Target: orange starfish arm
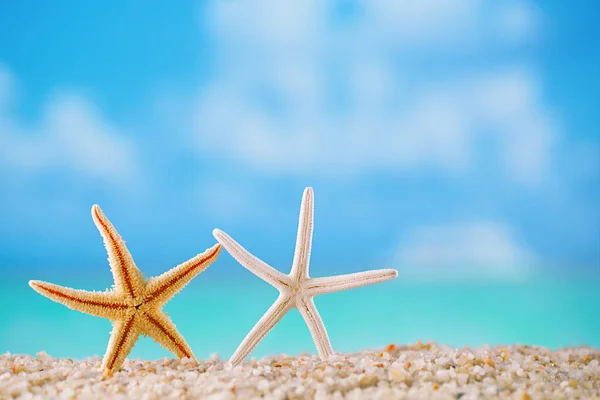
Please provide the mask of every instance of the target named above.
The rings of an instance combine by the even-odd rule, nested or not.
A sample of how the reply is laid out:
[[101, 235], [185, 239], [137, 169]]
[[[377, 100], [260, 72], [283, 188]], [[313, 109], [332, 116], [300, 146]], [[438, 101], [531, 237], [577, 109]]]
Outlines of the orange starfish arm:
[[120, 367], [131, 350], [140, 334], [139, 321], [140, 317], [134, 312], [130, 310], [125, 318], [113, 321], [113, 328], [106, 352], [102, 364], [104, 371], [104, 376], [109, 376]]
[[98, 205], [92, 206], [92, 217], [104, 240], [104, 243], [109, 257], [108, 258], [112, 273], [114, 278], [116, 291], [124, 293], [129, 297], [137, 302], [143, 291], [144, 281], [142, 274], [136, 266], [131, 255], [122, 239], [116, 230], [110, 222], [105, 216]]
[[146, 290], [144, 298], [144, 303], [164, 304], [184, 287], [196, 276], [203, 271], [216, 260], [221, 250], [221, 245], [217, 244], [204, 252], [157, 277], [150, 278], [146, 285]]
[[141, 324], [143, 333], [151, 337], [159, 344], [169, 350], [179, 358], [195, 358], [193, 353], [189, 346], [172, 321], [160, 310], [149, 310], [147, 311], [142, 311], [140, 315], [143, 320]]
[[42, 295], [54, 301], [62, 304], [70, 308], [87, 314], [112, 319], [116, 319], [125, 311], [128, 306], [115, 294], [110, 292], [91, 292], [83, 290], [77, 290], [45, 282], [32, 280], [28, 283], [33, 289]]

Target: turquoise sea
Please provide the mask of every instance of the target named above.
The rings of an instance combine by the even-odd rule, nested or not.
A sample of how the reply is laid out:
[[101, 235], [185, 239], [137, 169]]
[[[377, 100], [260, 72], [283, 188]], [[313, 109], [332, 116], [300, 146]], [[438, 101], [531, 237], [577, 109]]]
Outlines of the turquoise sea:
[[[600, 279], [596, 276], [554, 275], [524, 281], [499, 283], [406, 282], [400, 276], [393, 282], [317, 297], [316, 304], [325, 323], [335, 350], [343, 352], [384, 346], [390, 343], [408, 343], [431, 340], [454, 346], [515, 343], [556, 347], [586, 345], [600, 347]], [[104, 353], [111, 328], [109, 321], [70, 310], [35, 293], [27, 284], [29, 278], [47, 278], [49, 274], [24, 278], [16, 274], [3, 281], [0, 287], [0, 352], [33, 354], [43, 350], [55, 357], [80, 358]], [[204, 280], [200, 275], [169, 302], [165, 308], [198, 357], [206, 359], [212, 352], [227, 359], [246, 334], [277, 297], [277, 291], [257, 278], [231, 278], [211, 276]], [[316, 353], [309, 333], [298, 312], [293, 309], [257, 347], [253, 354], [258, 357], [276, 353], [296, 354], [300, 352]], [[102, 290], [111, 284], [109, 273], [100, 280], [61, 275], [59, 279], [47, 279], [55, 283], [82, 289]], [[148, 338], [140, 338], [129, 357], [153, 359], [172, 355]]]

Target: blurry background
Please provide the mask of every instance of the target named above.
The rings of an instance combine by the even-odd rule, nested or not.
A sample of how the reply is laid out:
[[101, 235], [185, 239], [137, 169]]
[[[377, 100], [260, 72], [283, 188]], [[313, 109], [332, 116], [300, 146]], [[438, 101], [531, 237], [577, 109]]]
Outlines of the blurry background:
[[[311, 275], [320, 276], [386, 267], [400, 270], [396, 281], [317, 298], [317, 304], [337, 351], [350, 351], [430, 339], [455, 346], [507, 343], [522, 343], [549, 346], [600, 345], [600, 99], [599, 6], [593, 2], [448, 0], [411, 2], [389, 0], [351, 1], [218, 0], [169, 4], [162, 2], [16, 2], [0, 1], [0, 304], [0, 351], [32, 354], [43, 349], [53, 356], [78, 357], [104, 353], [110, 329], [109, 321], [74, 312], [35, 293], [26, 283], [32, 278], [88, 290], [103, 290], [113, 284], [103, 245], [89, 213], [97, 202], [127, 242], [139, 268], [148, 276], [157, 275], [213, 245], [212, 228], [222, 228], [257, 256], [287, 274], [292, 260], [301, 195], [305, 186], [315, 187], [316, 211]], [[214, 352], [227, 358], [275, 299], [278, 293], [224, 254], [165, 307], [199, 358]], [[252, 354], [315, 352], [311, 338], [297, 311], [292, 311]], [[141, 339], [131, 356], [153, 358], [171, 355], [149, 339]]]

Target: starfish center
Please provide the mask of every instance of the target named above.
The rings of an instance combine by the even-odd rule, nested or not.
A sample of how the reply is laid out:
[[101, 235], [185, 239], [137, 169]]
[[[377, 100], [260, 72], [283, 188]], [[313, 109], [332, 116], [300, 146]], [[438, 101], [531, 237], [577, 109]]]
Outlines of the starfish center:
[[292, 293], [297, 295], [298, 294], [302, 291], [302, 285], [297, 283], [295, 284], [290, 285], [290, 289]]

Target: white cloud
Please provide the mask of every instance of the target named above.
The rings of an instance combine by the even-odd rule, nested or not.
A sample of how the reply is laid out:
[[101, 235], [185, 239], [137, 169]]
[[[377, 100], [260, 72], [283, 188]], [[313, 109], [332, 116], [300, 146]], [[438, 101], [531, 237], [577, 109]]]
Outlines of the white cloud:
[[514, 41], [522, 41], [529, 40], [535, 37], [539, 29], [538, 14], [531, 4], [519, 1], [507, 2], [497, 11], [497, 26], [499, 35], [506, 39]]
[[[332, 115], [325, 110], [308, 107], [281, 118], [256, 105], [249, 94], [225, 84], [216, 85], [203, 96], [197, 115], [197, 142], [202, 150], [217, 150], [231, 155], [241, 162], [268, 173], [299, 173], [319, 171], [336, 175], [373, 170], [402, 170], [424, 165], [433, 165], [449, 171], [459, 171], [471, 166], [474, 146], [478, 145], [477, 138], [483, 135], [493, 135], [500, 144], [506, 169], [517, 180], [529, 183], [539, 181], [546, 171], [554, 134], [550, 120], [540, 103], [539, 96], [530, 73], [516, 69], [458, 80], [446, 86], [419, 88], [410, 104], [396, 105], [383, 104], [379, 107], [354, 107], [351, 114]], [[361, 99], [372, 97], [371, 104], [380, 104], [379, 99], [386, 96], [384, 84], [368, 85], [362, 82], [352, 88], [358, 91], [350, 96]], [[310, 104], [323, 102], [320, 94]], [[298, 100], [290, 96], [290, 103]]]
[[[262, 0], [258, 4], [239, 1], [210, 2], [207, 21], [222, 55], [216, 78], [201, 94], [195, 115], [194, 142], [201, 152], [216, 152], [267, 173], [320, 173], [338, 176], [379, 170], [398, 171], [429, 165], [453, 173], [474, 167], [474, 149], [482, 135], [494, 135], [506, 171], [513, 178], [524, 183], [536, 183], [545, 176], [554, 136], [552, 121], [543, 104], [535, 75], [529, 67], [520, 65], [502, 70], [482, 70], [467, 77], [449, 73], [436, 78], [436, 82], [414, 79], [418, 72], [400, 68], [391, 56], [399, 47], [419, 44], [435, 53], [442, 44], [453, 39], [453, 46], [471, 46], [466, 37], [474, 36], [482, 40], [493, 40], [498, 33], [515, 38], [515, 30], [534, 29], [535, 13], [520, 2], [490, 8], [489, 4], [475, 0], [424, 1], [415, 5], [383, 0], [361, 4], [359, 14], [349, 25], [331, 23], [332, 9], [327, 3], [312, 1], [291, 4]], [[498, 28], [507, 24], [502, 18], [521, 26]]]
[[550, 112], [542, 104], [539, 85], [535, 76], [531, 71], [521, 68], [515, 68], [486, 76], [474, 86], [470, 105], [483, 124], [493, 131], [500, 139], [504, 146], [502, 155], [507, 169], [514, 179], [526, 183], [535, 183], [543, 179], [548, 169], [553, 148], [556, 139], [555, 124]]
[[258, 0], [253, 2], [245, 1], [215, 1], [209, 4], [209, 15], [206, 20], [214, 34], [224, 39], [228, 45], [243, 47], [257, 43], [270, 48], [285, 46], [297, 46], [311, 45], [314, 40], [318, 39], [317, 35], [321, 31], [324, 20], [325, 3], [317, 0], [308, 0], [300, 2], [282, 2], [270, 0]]
[[391, 38], [387, 40], [397, 41], [413, 45], [425, 42], [436, 41], [451, 39], [455, 40], [460, 39], [464, 40], [469, 32], [468, 28], [476, 22], [481, 2], [477, 0], [426, 0], [415, 2], [410, 2], [387, 0], [376, 0], [370, 3], [368, 12], [376, 25], [380, 34]]
[[66, 170], [72, 173], [112, 180], [119, 182], [128, 181], [136, 175], [137, 167], [132, 146], [122, 133], [107, 123], [93, 103], [81, 95], [66, 92], [58, 93], [48, 98], [42, 108], [42, 116], [39, 124], [31, 125], [23, 123], [10, 111], [11, 102], [15, 96], [14, 85], [4, 84], [15, 80], [5, 67], [0, 72], [0, 162], [9, 167], [28, 172], [57, 169]]
[[243, 52], [260, 47], [262, 51], [291, 54], [320, 52], [323, 48], [315, 45], [316, 41], [328, 47], [331, 43], [344, 43], [343, 34], [348, 33], [352, 35], [350, 43], [359, 45], [364, 40], [374, 47], [383, 43], [403, 47], [410, 47], [434, 44], [456, 45], [463, 47], [496, 39], [522, 40], [534, 33], [538, 26], [538, 12], [528, 4], [519, 0], [497, 4], [482, 0], [425, 0], [414, 2], [387, 0], [374, 0], [367, 3], [354, 4], [355, 12], [350, 22], [351, 32], [346, 31], [349, 26], [343, 26], [339, 32], [331, 32], [331, 21], [336, 18], [337, 7], [343, 6], [343, 2], [325, 2], [314, 0], [299, 2], [283, 2], [271, 0], [245, 1], [209, 1], [203, 21], [220, 41], [220, 45], [234, 47]]
[[458, 280], [473, 279], [517, 279], [526, 277], [536, 269], [536, 257], [519, 242], [507, 225], [497, 221], [470, 221], [468, 222], [437, 226], [427, 226], [415, 228], [403, 237], [393, 252], [393, 265], [400, 269], [402, 275], [417, 278], [436, 280], [454, 279]]

